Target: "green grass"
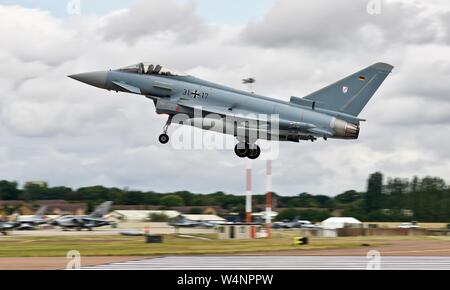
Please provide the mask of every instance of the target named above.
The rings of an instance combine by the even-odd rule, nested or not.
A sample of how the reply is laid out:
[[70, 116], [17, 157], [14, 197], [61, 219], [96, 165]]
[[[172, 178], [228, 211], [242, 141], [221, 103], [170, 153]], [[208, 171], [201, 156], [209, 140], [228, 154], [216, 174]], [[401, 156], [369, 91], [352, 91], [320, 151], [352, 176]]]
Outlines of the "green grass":
[[[293, 244], [293, 238], [297, 233], [289, 231], [276, 231], [270, 240], [265, 239], [230, 241], [224, 241], [213, 239], [208, 241], [180, 238], [173, 235], [165, 235], [163, 244], [144, 244], [144, 237], [128, 237], [116, 235], [106, 236], [84, 236], [74, 237], [70, 236], [48, 237], [0, 237], [0, 257], [63, 257], [70, 250], [78, 250], [82, 256], [142, 256], [208, 254], [224, 254], [281, 251], [286, 250], [329, 249], [358, 248], [363, 244], [374, 246], [386, 245], [394, 241], [405, 240], [445, 240], [450, 241], [450, 237], [426, 237], [404, 236], [400, 237], [388, 236], [353, 237], [326, 238], [314, 237], [310, 238], [310, 244], [299, 246]], [[215, 235], [198, 235], [205, 237], [214, 238]]]
[[[369, 243], [368, 238], [311, 238], [311, 243], [307, 245], [297, 246], [293, 244], [293, 233], [276, 233], [271, 240], [264, 239], [233, 241], [222, 241], [213, 239], [209, 241], [180, 238], [173, 235], [165, 235], [163, 244], [146, 244], [143, 237], [106, 236], [58, 237], [0, 237], [0, 257], [41, 257], [64, 256], [70, 250], [77, 250], [84, 256], [141, 256], [164, 255], [209, 254], [220, 254], [262, 252], [290, 250], [346, 248], [360, 247], [362, 243]], [[370, 238], [370, 245], [380, 245], [385, 242], [380, 241], [372, 242], [374, 238]]]

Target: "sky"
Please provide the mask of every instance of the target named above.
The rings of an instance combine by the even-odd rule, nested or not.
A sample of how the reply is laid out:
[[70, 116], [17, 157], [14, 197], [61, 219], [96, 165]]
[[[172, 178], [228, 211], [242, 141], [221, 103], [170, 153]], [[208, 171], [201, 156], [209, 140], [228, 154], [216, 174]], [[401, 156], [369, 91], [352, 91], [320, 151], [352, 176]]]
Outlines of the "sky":
[[[79, 187], [100, 184], [107, 186], [163, 192], [185, 190], [201, 193], [220, 191], [236, 194], [245, 193], [245, 169], [249, 162], [237, 158], [231, 149], [182, 150], [159, 144], [157, 139], [166, 120], [164, 116], [156, 115], [153, 103], [139, 96], [113, 93], [82, 84], [66, 77], [75, 73], [116, 68], [143, 61], [156, 61], [208, 80], [242, 89], [241, 78], [256, 77], [255, 92], [277, 99], [289, 100], [290, 96], [304, 96], [367, 66], [380, 61], [392, 64], [395, 68], [360, 115], [364, 118], [359, 139], [354, 141], [338, 140], [279, 144], [279, 154], [273, 164], [273, 190], [283, 196], [306, 192], [316, 194], [335, 195], [349, 189], [365, 190], [368, 175], [379, 170], [389, 177], [440, 176], [449, 182], [450, 156], [447, 139], [450, 134], [450, 81], [450, 3], [441, 0], [425, 1], [382, 0], [367, 8], [374, 1], [292, 0], [258, 0], [234, 1], [214, 0], [52, 1], [0, 1], [0, 86], [0, 179], [15, 180], [22, 184], [29, 180], [47, 180], [51, 186]], [[255, 193], [264, 193], [265, 160], [252, 161]], [[172, 126], [169, 133], [200, 134], [196, 129]]]
[[[255, 0], [235, 1], [213, 0], [195, 0], [196, 10], [196, 14], [211, 23], [232, 24], [242, 23], [252, 19], [257, 19], [263, 16], [275, 2], [275, 0]], [[70, 12], [68, 13], [67, 7], [80, 7], [80, 12], [84, 15], [100, 15], [113, 12], [122, 9], [126, 9], [131, 5], [138, 3], [138, 0], [91, 0], [87, 1], [83, 0], [68, 0], [64, 1], [46, 0], [37, 1], [35, 0], [2, 0], [0, 3], [4, 5], [18, 5], [29, 8], [34, 8], [49, 11], [54, 17], [65, 18], [72, 16]], [[177, 0], [181, 3], [187, 3], [192, 0]]]

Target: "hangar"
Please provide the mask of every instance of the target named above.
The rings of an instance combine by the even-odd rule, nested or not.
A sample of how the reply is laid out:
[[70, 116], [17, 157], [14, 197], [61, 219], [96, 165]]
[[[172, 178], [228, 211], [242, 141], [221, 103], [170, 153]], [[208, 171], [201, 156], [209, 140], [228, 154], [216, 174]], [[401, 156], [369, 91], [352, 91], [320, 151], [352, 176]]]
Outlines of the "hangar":
[[216, 215], [206, 214], [183, 214], [182, 216], [187, 219], [192, 221], [201, 222], [219, 223], [223, 223], [227, 220], [223, 218]]
[[321, 222], [321, 228], [326, 229], [331, 229], [329, 230], [344, 228], [362, 228], [364, 224], [360, 221], [352, 217], [331, 217]]
[[180, 212], [172, 210], [116, 210], [112, 212], [106, 217], [111, 217], [121, 221], [149, 221], [149, 218], [151, 214], [162, 214], [166, 215], [169, 219], [174, 218], [180, 215]]

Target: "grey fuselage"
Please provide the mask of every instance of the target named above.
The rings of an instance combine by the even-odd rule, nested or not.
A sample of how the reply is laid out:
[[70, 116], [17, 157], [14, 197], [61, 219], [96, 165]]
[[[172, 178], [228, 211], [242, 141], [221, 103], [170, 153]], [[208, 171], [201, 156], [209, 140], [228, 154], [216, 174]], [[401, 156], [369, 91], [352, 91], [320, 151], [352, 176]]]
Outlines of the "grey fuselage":
[[[193, 118], [193, 111], [177, 106], [180, 100], [188, 101], [191, 106], [201, 107], [208, 111], [208, 107], [216, 107], [231, 111], [248, 112], [253, 114], [270, 115], [279, 115], [279, 133], [277, 137], [281, 141], [290, 141], [309, 140], [316, 137], [347, 139], [357, 139], [359, 131], [359, 118], [352, 116], [319, 108], [314, 108], [313, 102], [300, 105], [285, 101], [270, 98], [220, 85], [190, 76], [173, 76], [138, 74], [113, 70], [107, 72], [104, 86], [97, 86], [105, 89], [145, 95], [155, 101], [157, 113], [171, 114], [184, 113]], [[134, 92], [127, 87], [116, 85], [122, 83], [140, 90]], [[158, 106], [159, 100], [164, 100], [164, 105]], [[193, 92], [198, 92], [199, 96], [192, 96]], [[348, 132], [348, 128], [353, 128], [355, 132]]]

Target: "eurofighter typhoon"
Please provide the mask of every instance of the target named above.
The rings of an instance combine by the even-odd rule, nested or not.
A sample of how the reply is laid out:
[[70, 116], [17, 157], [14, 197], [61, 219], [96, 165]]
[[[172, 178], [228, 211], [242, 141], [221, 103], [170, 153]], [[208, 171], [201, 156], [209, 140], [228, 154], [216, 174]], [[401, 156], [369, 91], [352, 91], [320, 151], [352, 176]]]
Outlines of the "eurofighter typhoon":
[[[224, 86], [173, 70], [159, 64], [144, 62], [114, 70], [92, 72], [70, 75], [69, 77], [84, 83], [107, 90], [142, 95], [152, 100], [155, 105], [156, 113], [169, 115], [159, 140], [163, 144], [169, 143], [168, 128], [172, 122], [201, 128], [235, 136], [237, 140], [234, 152], [241, 158], [257, 159], [261, 153], [261, 149], [256, 143], [259, 139], [296, 142], [303, 140], [315, 141], [319, 138], [328, 139], [357, 139], [360, 131], [360, 122], [365, 120], [357, 117], [394, 67], [385, 63], [377, 63], [355, 73], [302, 98], [293, 96], [288, 102]], [[185, 116], [180, 122], [178, 116]]]

